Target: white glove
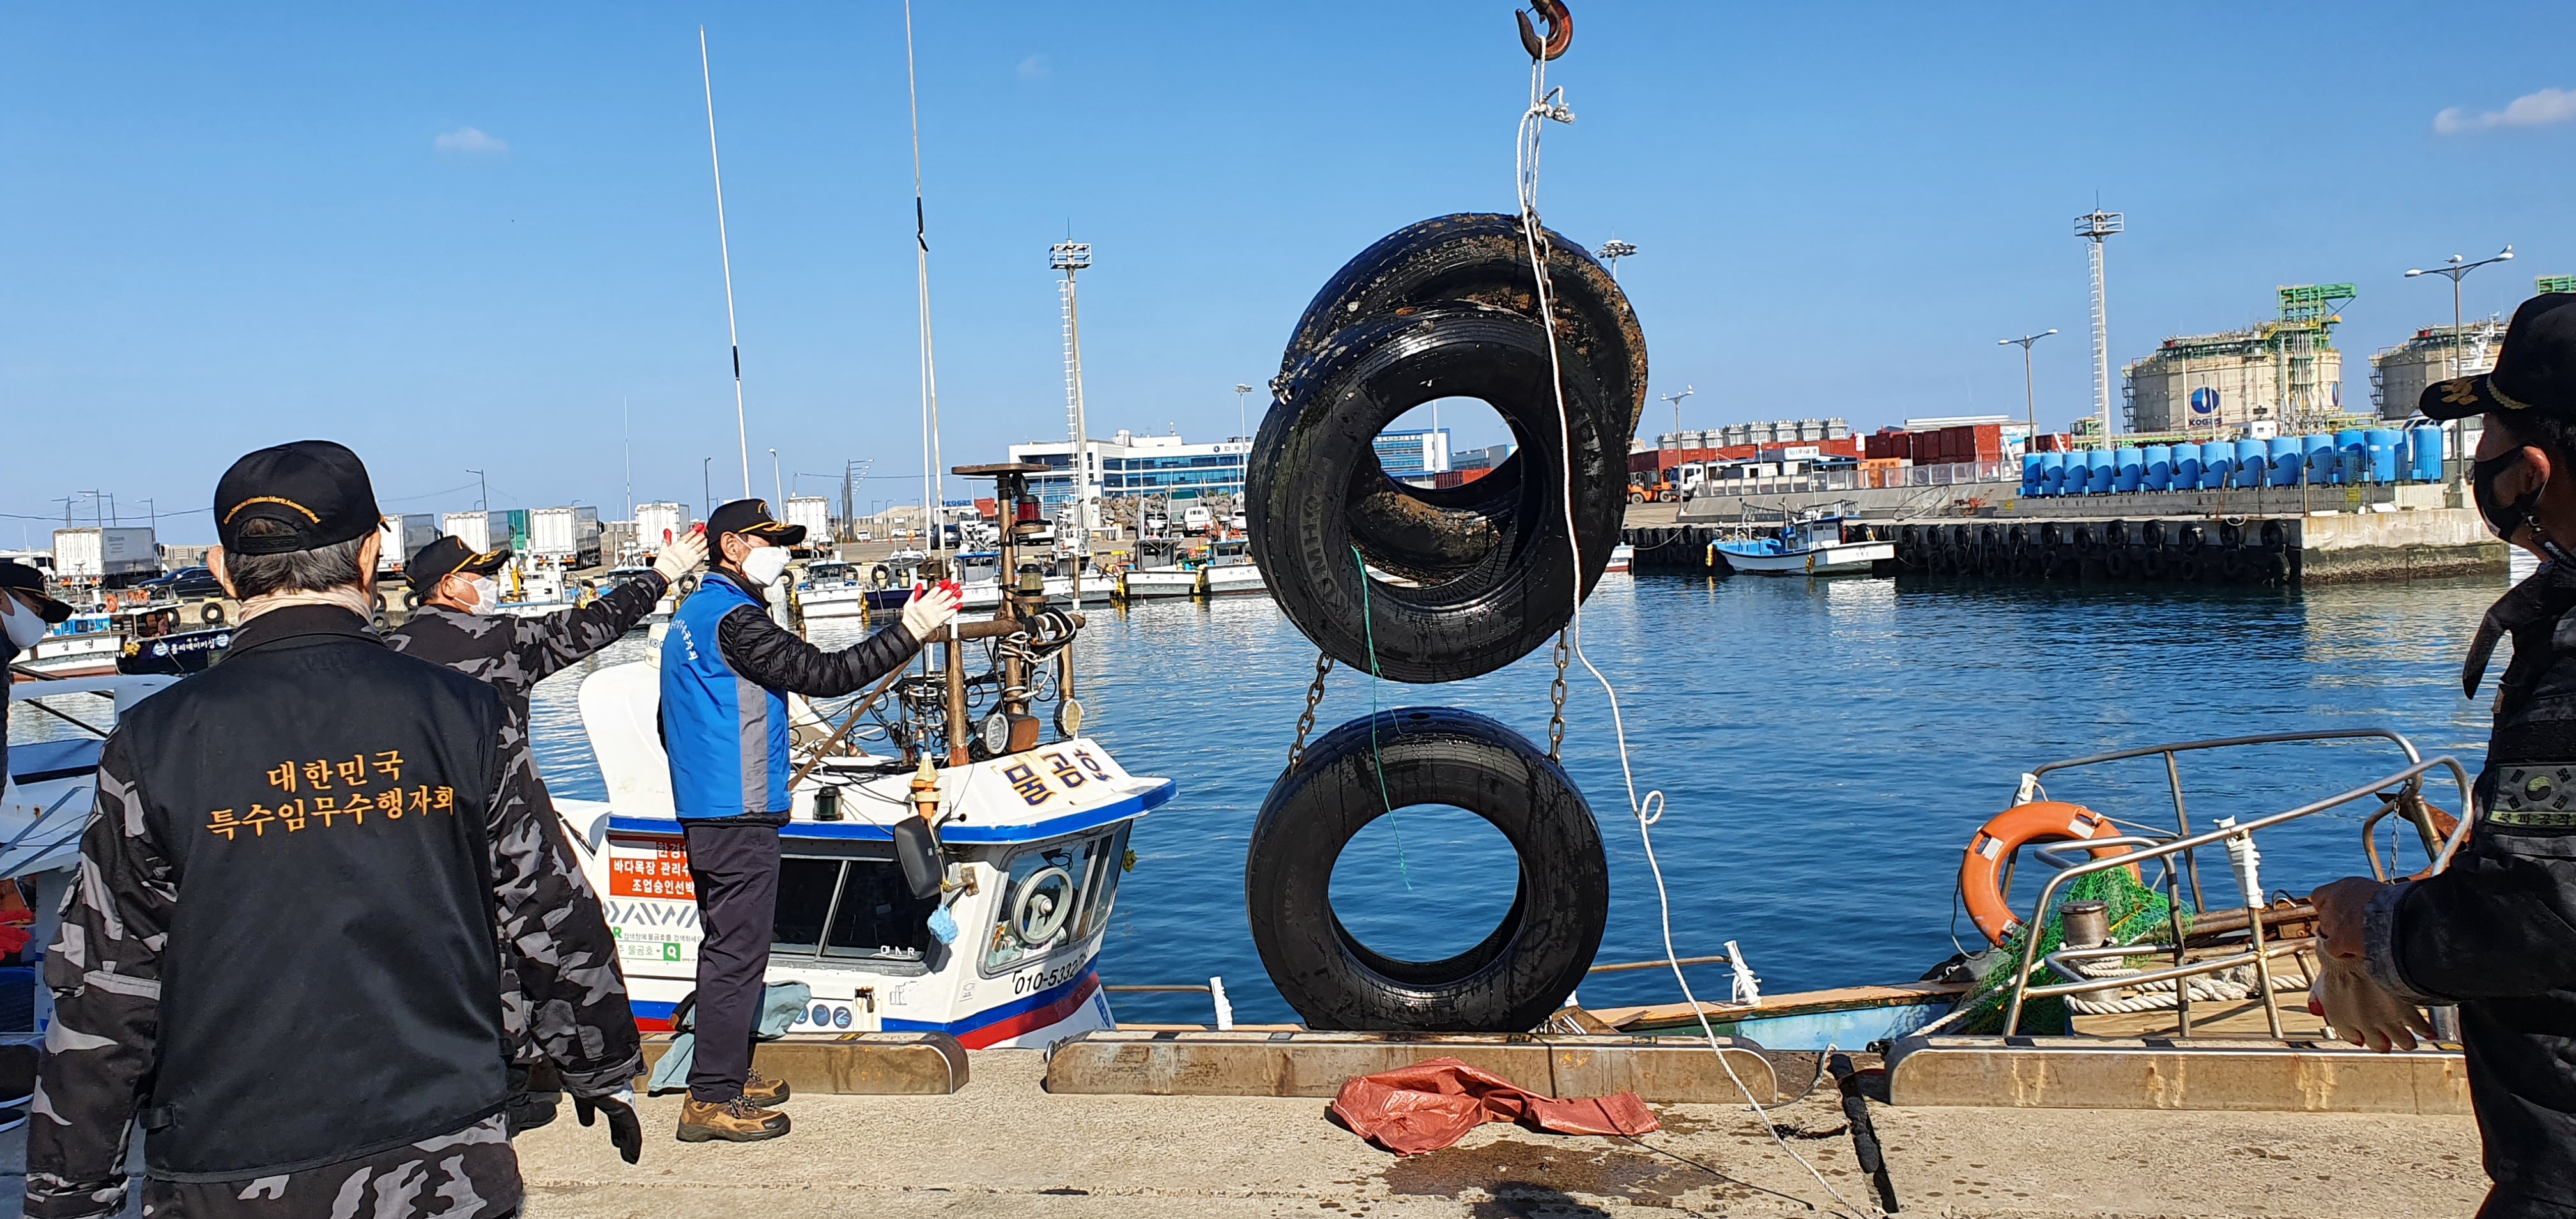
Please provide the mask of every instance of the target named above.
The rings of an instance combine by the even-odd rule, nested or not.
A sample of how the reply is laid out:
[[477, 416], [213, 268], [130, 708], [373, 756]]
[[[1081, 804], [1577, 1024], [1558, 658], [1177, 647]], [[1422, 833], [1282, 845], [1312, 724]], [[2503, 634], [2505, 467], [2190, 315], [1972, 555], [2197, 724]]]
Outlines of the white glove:
[[949, 623], [959, 611], [963, 593], [954, 581], [943, 581], [936, 585], [915, 584], [903, 607], [901, 621], [904, 628], [916, 643], [926, 641], [932, 633]]
[[2387, 991], [2368, 975], [2360, 961], [2328, 955], [2320, 956], [2320, 971], [2312, 986], [2326, 1021], [2339, 1037], [2381, 1053], [2415, 1049], [2417, 1033], [2430, 1040], [2434, 1033], [2422, 1011]]
[[682, 534], [663, 546], [657, 555], [652, 568], [668, 581], [674, 583], [703, 563], [707, 554], [707, 545], [703, 535], [692, 532]]

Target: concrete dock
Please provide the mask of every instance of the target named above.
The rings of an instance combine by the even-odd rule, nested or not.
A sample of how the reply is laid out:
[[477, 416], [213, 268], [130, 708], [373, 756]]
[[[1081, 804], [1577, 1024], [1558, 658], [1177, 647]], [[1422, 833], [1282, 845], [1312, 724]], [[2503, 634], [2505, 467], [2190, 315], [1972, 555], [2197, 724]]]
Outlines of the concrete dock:
[[[1579, 1219], [1657, 1215], [1804, 1216], [1842, 1210], [1737, 1104], [1656, 1104], [1664, 1130], [1637, 1140], [1558, 1136], [1487, 1124], [1455, 1148], [1403, 1160], [1373, 1148], [1326, 1119], [1326, 1101], [1308, 1098], [1052, 1095], [1042, 1089], [1046, 1063], [1034, 1050], [972, 1053], [970, 1084], [952, 1096], [801, 1096], [788, 1103], [796, 1131], [784, 1140], [745, 1146], [674, 1142], [677, 1097], [644, 1099], [645, 1153], [639, 1166], [621, 1164], [600, 1128], [582, 1129], [569, 1115], [518, 1140], [532, 1219], [799, 1219], [829, 1216], [1049, 1216], [1175, 1219], [1281, 1216]], [[2470, 1214], [2485, 1189], [2472, 1121], [2454, 1116], [1941, 1108], [1902, 1109], [1869, 1106], [1903, 1211], [1944, 1216], [2313, 1216], [2324, 1219]], [[1873, 1214], [1831, 1080], [1771, 1112], [1782, 1136], [1851, 1204], [1850, 1215]], [[23, 1134], [0, 1135], [0, 1213], [14, 1213], [23, 1181]], [[1815, 1074], [1814, 1055], [1776, 1055], [1783, 1092], [1796, 1095]]]

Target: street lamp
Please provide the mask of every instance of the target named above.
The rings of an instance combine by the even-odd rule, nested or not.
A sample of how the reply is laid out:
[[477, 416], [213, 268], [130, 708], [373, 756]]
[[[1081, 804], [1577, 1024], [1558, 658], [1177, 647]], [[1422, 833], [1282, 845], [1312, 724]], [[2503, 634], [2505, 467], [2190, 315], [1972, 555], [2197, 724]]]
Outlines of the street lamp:
[[478, 474], [478, 486], [481, 497], [478, 501], [478, 509], [488, 510], [488, 482], [485, 478], [485, 471], [469, 469], [465, 472]]
[[775, 448], [770, 448], [768, 452], [773, 462], [773, 481], [775, 501], [779, 512], [785, 512], [785, 498], [780, 480], [778, 452]]
[[1670, 404], [1674, 410], [1676, 442], [1681, 431], [1681, 417], [1680, 402], [1695, 393], [1695, 386], [1686, 386], [1685, 390], [1677, 394], [1662, 395], [1662, 400]]
[[702, 460], [702, 498], [707, 514], [711, 515], [713, 505], [711, 498], [711, 468], [712, 456]]
[[2057, 334], [2058, 330], [2053, 328], [2043, 332], [1998, 341], [1998, 345], [2020, 345], [2025, 354], [2026, 407], [2029, 413], [2030, 438], [2026, 442], [2026, 446], [2036, 444], [2035, 391], [2032, 375], [2031, 348], [2038, 340]]
[[1246, 383], [1239, 383], [1233, 388], [1238, 396], [1238, 408], [1239, 414], [1238, 439], [1248, 438], [1248, 415], [1246, 409], [1246, 395], [1255, 388]]
[[2442, 266], [2426, 269], [2408, 269], [2403, 277], [2412, 278], [2427, 275], [2447, 276], [2453, 284], [2455, 317], [2450, 358], [2446, 366], [2449, 376], [2459, 376], [2459, 356], [2463, 327], [2461, 281], [2467, 273], [2480, 267], [2514, 259], [2513, 248], [2509, 243], [2496, 255], [2478, 261], [2464, 261], [2463, 255], [2453, 254]]
[[1604, 243], [1599, 249], [1598, 254], [1607, 266], [1615, 281], [1617, 260], [1636, 254], [1639, 248], [1625, 241], [1614, 238]]

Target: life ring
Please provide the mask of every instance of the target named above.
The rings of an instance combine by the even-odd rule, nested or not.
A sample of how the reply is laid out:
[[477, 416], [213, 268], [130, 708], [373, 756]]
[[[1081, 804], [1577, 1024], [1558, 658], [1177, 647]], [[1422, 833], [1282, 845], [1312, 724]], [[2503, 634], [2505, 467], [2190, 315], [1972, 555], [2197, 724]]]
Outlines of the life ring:
[[874, 565], [870, 574], [870, 587], [877, 589], [884, 589], [890, 587], [892, 583], [892, 571], [886, 564], [881, 564]]
[[[2036, 843], [2085, 840], [2117, 836], [2122, 832], [2104, 817], [2076, 804], [2056, 801], [2035, 801], [2010, 807], [1981, 826], [1965, 849], [1958, 877], [1958, 890], [1969, 916], [1990, 942], [2000, 945], [2021, 922], [2011, 911], [2002, 886], [2003, 865], [2021, 847]], [[2126, 847], [2093, 848], [2096, 859], [2127, 853]]]
[[201, 604], [198, 611], [198, 618], [201, 623], [210, 626], [220, 626], [226, 621], [227, 613], [220, 602], [210, 600]]
[[[1447, 305], [1353, 323], [1289, 374], [1249, 458], [1247, 504], [1250, 545], [1275, 601], [1318, 647], [1349, 666], [1413, 684], [1459, 680], [1495, 671], [1548, 643], [1571, 617], [1575, 596], [1591, 591], [1620, 538], [1629, 412], [1591, 362], [1559, 350], [1574, 466], [1569, 510], [1549, 335], [1536, 320], [1502, 309]], [[1490, 475], [1451, 489], [1419, 489], [1387, 478], [1372, 442], [1382, 428], [1421, 402], [1457, 396], [1483, 399], [1527, 442]], [[1578, 572], [1566, 534], [1570, 517], [1581, 546]]]
[[[1598, 827], [1581, 794], [1558, 764], [1511, 729], [1487, 717], [1451, 708], [1405, 708], [1349, 722], [1316, 741], [1272, 787], [1247, 844], [1245, 904], [1254, 945], [1282, 997], [1312, 1028], [1382, 1031], [1527, 1032], [1558, 1008], [1593, 962], [1608, 915], [1609, 873]], [[1398, 808], [1443, 803], [1482, 816], [1509, 840], [1520, 862], [1515, 900], [1492, 933], [1463, 953], [1431, 963], [1396, 960], [1370, 950], [1346, 929], [1331, 908], [1333, 864], [1354, 835], [1385, 812], [1383, 789]]]
[[421, 593], [416, 589], [410, 589], [405, 592], [402, 599], [405, 610], [417, 610], [421, 603]]
[[120, 609], [122, 604], [120, 594], [111, 591], [104, 594], [104, 604], [107, 611], [112, 613]]

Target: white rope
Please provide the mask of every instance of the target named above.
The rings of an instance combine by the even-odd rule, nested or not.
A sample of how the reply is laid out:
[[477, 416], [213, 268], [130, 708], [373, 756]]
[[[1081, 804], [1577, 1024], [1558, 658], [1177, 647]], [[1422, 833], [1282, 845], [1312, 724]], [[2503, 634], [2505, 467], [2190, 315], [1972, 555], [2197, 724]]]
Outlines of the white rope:
[[1573, 122], [1573, 114], [1545, 84], [1545, 58], [1533, 59], [1529, 106], [1520, 120], [1516, 153], [1516, 184], [1523, 232], [1549, 355], [1552, 388], [1559, 418], [1565, 521], [1572, 562], [1570, 589], [1572, 614], [1566, 635], [1573, 655], [1602, 688], [1610, 708], [1627, 803], [1637, 826], [1658, 896], [1662, 940], [1673, 975], [1699, 1021], [1703, 1035], [1722, 1068], [1779, 1147], [1847, 1211], [1858, 1210], [1788, 1143], [1761, 1103], [1732, 1068], [1705, 1012], [1690, 989], [1673, 939], [1671, 902], [1651, 840], [1651, 827], [1659, 821], [1666, 804], [1663, 792], [1654, 789], [1639, 797], [1616, 689], [1584, 653], [1581, 640], [1583, 560], [1574, 507], [1574, 455], [1553, 311], [1551, 281], [1542, 250], [1537, 195], [1541, 134], [1545, 121]]
[[[2129, 985], [2131, 996], [2089, 1000], [2079, 993], [2063, 996], [2070, 1009], [2083, 1014], [2126, 1014], [2176, 1009], [2180, 989], [2173, 978]], [[2261, 981], [2249, 965], [2181, 980], [2189, 983], [2192, 1002], [2239, 1002], [2256, 996]], [[2140, 972], [2110, 961], [2069, 963], [2087, 979], [2113, 981]], [[2274, 974], [2271, 987], [2275, 994], [2306, 991], [2310, 980], [2296, 974]]]
[[[926, 552], [935, 555], [943, 549], [944, 527], [938, 518], [944, 513], [944, 474], [936, 393], [934, 350], [927, 265], [926, 220], [924, 206], [918, 120], [917, 83], [913, 60], [913, 38], [910, 0], [904, 0], [907, 66], [907, 86], [911, 120], [911, 144], [916, 192], [916, 250], [919, 315], [923, 443]], [[928, 654], [926, 647], [922, 653], [926, 667]]]
[[719, 222], [720, 250], [727, 308], [737, 412], [737, 424], [743, 491], [743, 498], [749, 498], [751, 491], [738, 333], [732, 284], [730, 278], [729, 245], [721, 187], [720, 161], [717, 150], [717, 132], [712, 102], [711, 70], [708, 61], [706, 33], [702, 24], [700, 29], [702, 73], [710, 138], [710, 153], [716, 206]]

